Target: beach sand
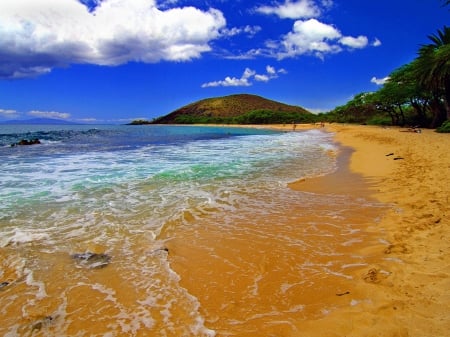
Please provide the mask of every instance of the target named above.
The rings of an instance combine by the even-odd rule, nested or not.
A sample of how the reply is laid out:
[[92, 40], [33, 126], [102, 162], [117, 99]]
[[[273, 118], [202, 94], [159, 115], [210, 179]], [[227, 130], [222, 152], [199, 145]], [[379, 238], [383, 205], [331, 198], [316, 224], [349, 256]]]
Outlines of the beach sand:
[[[205, 243], [189, 242], [190, 232], [168, 242], [172, 256], [171, 265], [181, 277], [181, 284], [199, 299], [206, 326], [215, 330], [218, 336], [325, 336], [329, 337], [370, 336], [397, 337], [450, 336], [450, 151], [450, 135], [436, 133], [432, 130], [425, 130], [421, 133], [408, 132], [404, 129], [349, 125], [331, 124], [324, 127], [311, 125], [296, 125], [296, 131], [315, 128], [334, 133], [336, 142], [341, 145], [338, 155], [339, 171], [322, 177], [307, 177], [289, 185], [293, 190], [316, 193], [337, 194], [373, 199], [385, 206], [379, 209], [379, 219], [369, 224], [362, 217], [369, 209], [350, 209], [346, 219], [368, 233], [363, 245], [344, 247], [336, 242], [339, 258], [332, 262], [336, 264], [355, 263], [354, 256], [364, 256], [364, 264], [350, 268], [346, 272], [351, 274], [351, 278], [323, 277], [313, 288], [292, 287], [280, 295], [280, 284], [295, 284], [297, 276], [290, 273], [294, 260], [303, 258], [289, 248], [255, 235], [249, 242], [247, 234], [226, 233], [205, 226], [203, 234], [199, 236]], [[266, 229], [302, 239], [302, 235], [293, 227], [285, 233], [291, 224], [286, 223]], [[302, 221], [302, 209], [293, 207], [292, 216]], [[256, 291], [260, 294], [257, 299], [245, 297], [249, 290]], [[280, 314], [271, 314], [270, 309], [275, 308], [291, 308]], [[271, 127], [292, 131], [292, 125]], [[342, 232], [336, 229], [336, 240], [342, 240]], [[305, 303], [295, 310], [294, 303]], [[333, 309], [328, 312], [321, 311], [320, 307]], [[322, 262], [325, 267], [329, 261], [324, 257]], [[241, 269], [247, 272], [238, 277]], [[321, 210], [317, 208], [318, 222]], [[346, 224], [336, 223], [337, 228]], [[257, 312], [266, 312], [265, 317]]]
[[[366, 294], [367, 302], [339, 310], [320, 320], [305, 322], [302, 336], [406, 336], [410, 337], [435, 336], [450, 336], [450, 139], [450, 135], [436, 133], [432, 130], [424, 130], [420, 133], [408, 132], [404, 129], [363, 126], [327, 125], [326, 130], [336, 133], [336, 141], [354, 149], [350, 162], [350, 171], [361, 174], [369, 182], [372, 194], [380, 201], [389, 205], [388, 213], [384, 214], [379, 224], [379, 230], [386, 243], [381, 246], [367, 247], [370, 254], [377, 254], [377, 250], [385, 256], [380, 262], [363, 271], [355, 281], [356, 292]], [[315, 178], [297, 182], [292, 188], [316, 191], [332, 188], [344, 188], [331, 175], [323, 178]]]
[[[0, 296], [9, 296], [10, 302], [4, 301], [1, 331], [19, 331], [8, 335], [56, 336], [65, 334], [50, 331], [65, 331], [67, 335], [79, 335], [86, 328], [99, 335], [123, 324], [137, 329], [136, 336], [212, 336], [223, 337], [288, 337], [361, 337], [368, 336], [399, 337], [450, 336], [450, 135], [427, 130], [417, 133], [395, 128], [331, 124], [324, 127], [313, 125], [296, 125], [296, 131], [314, 128], [333, 133], [338, 150], [324, 150], [329, 156], [337, 156], [337, 172], [320, 177], [304, 177], [288, 186], [282, 185], [264, 195], [245, 190], [246, 180], [242, 179], [243, 191], [270, 210], [244, 207], [229, 212], [226, 206], [198, 211], [185, 210], [181, 227], [179, 218], [167, 222], [158, 239], [165, 247], [151, 247], [147, 235], [128, 233], [120, 224], [110, 230], [121, 230], [130, 253], [119, 263], [121, 251], [109, 251], [115, 258], [109, 267], [85, 273], [74, 265], [66, 251], [49, 252], [40, 242], [22, 246], [8, 245], [0, 251], [0, 264], [6, 262], [1, 281], [7, 280], [0, 289]], [[147, 269], [130, 282], [135, 267], [160, 264], [165, 271], [165, 260], [170, 266], [169, 273], [153, 274]], [[164, 297], [150, 300], [152, 287], [167, 286], [174, 299], [166, 303]], [[74, 242], [78, 251], [102, 252], [109, 248], [93, 241], [89, 246], [84, 242]], [[292, 132], [293, 125], [271, 127]], [[30, 260], [41, 262], [28, 268], [25, 263]], [[129, 261], [131, 268], [115, 269]], [[30, 286], [38, 290], [38, 297], [28, 290]], [[153, 327], [139, 329], [141, 322]], [[29, 276], [18, 272], [26, 267]], [[148, 221], [148, 214], [144, 213], [142, 221]], [[123, 317], [128, 311], [137, 315]], [[284, 198], [276, 198], [281, 192]]]

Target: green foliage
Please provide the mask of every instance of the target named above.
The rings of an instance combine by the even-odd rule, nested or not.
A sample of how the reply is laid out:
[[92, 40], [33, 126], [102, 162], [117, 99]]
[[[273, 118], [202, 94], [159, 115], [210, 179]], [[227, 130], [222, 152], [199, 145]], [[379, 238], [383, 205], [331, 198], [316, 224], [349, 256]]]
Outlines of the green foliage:
[[131, 122], [126, 125], [144, 125], [151, 124], [151, 122], [146, 120], [138, 119], [140, 120], [134, 120]]
[[304, 114], [293, 112], [289, 112], [266, 110], [255, 110], [239, 116], [234, 119], [235, 123], [240, 124], [278, 124], [297, 123], [314, 122], [315, 116], [311, 114]]
[[344, 105], [336, 108], [328, 114], [326, 120], [330, 122], [349, 123], [356, 123], [363, 124], [367, 123], [367, 120], [379, 114], [375, 107], [373, 103], [373, 93], [360, 93], [351, 100]]
[[370, 125], [387, 126], [391, 125], [391, 121], [390, 117], [376, 115], [374, 116], [368, 120], [367, 119], [367, 124]]
[[248, 112], [242, 115], [235, 117], [217, 117], [201, 115], [198, 116], [185, 114], [176, 116], [173, 123], [180, 124], [277, 124], [300, 123], [309, 123], [317, 121], [317, 115], [292, 112], [276, 111], [262, 109]]
[[180, 115], [176, 117], [175, 116], [174, 123], [177, 124], [229, 124], [229, 118], [221, 117], [200, 116], [188, 115]]
[[450, 120], [448, 120], [444, 122], [440, 127], [436, 129], [436, 132], [443, 133], [450, 133]]

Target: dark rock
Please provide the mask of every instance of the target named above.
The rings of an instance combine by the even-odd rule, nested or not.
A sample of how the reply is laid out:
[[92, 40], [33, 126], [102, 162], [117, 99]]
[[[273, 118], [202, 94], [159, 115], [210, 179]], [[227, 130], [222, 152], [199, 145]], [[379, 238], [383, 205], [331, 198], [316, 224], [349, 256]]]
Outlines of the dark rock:
[[13, 146], [20, 145], [18, 146], [27, 145], [32, 145], [41, 144], [40, 140], [38, 139], [26, 140], [28, 139], [22, 139], [17, 143], [10, 145]]
[[158, 254], [162, 252], [168, 254], [169, 254], [169, 249], [166, 247], [160, 247], [148, 252], [148, 254], [154, 255]]
[[350, 292], [348, 291], [341, 293], [336, 293], [336, 296], [342, 296], [350, 294]]
[[88, 252], [84, 253], [79, 253], [71, 255], [72, 259], [77, 260], [78, 264], [84, 267], [91, 269], [98, 269], [106, 267], [110, 262], [111, 258], [111, 256], [101, 253], [99, 254], [95, 253]]

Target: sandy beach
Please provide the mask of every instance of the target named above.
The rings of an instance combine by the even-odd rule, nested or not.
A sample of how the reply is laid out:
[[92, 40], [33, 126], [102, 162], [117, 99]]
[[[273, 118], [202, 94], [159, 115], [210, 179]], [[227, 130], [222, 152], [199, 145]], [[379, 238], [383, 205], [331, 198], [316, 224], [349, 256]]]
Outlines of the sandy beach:
[[[82, 335], [285, 337], [307, 337], [378, 336], [397, 337], [450, 336], [450, 245], [449, 237], [450, 135], [427, 130], [417, 133], [405, 129], [333, 124], [329, 125], [297, 125], [294, 133], [292, 125], [270, 127], [287, 131], [262, 137], [237, 139], [227, 146], [213, 140], [191, 148], [188, 157], [205, 160], [203, 165], [189, 161], [177, 171], [172, 164], [164, 168], [172, 175], [150, 179], [148, 171], [156, 157], [147, 155], [147, 151], [121, 152], [126, 159], [120, 172], [127, 173], [131, 167], [144, 170], [146, 179], [126, 176], [123, 183], [107, 180], [105, 186], [82, 188], [79, 181], [84, 183], [85, 153], [70, 152], [77, 159], [66, 174], [67, 160], [60, 161], [59, 156], [42, 164], [39, 156], [30, 163], [52, 168], [59, 173], [57, 182], [72, 183], [75, 171], [78, 202], [61, 190], [68, 202], [35, 202], [17, 208], [3, 219], [4, 230], [0, 250], [0, 303], [3, 307], [0, 322], [0, 336], [69, 336]], [[247, 159], [234, 154], [239, 145], [239, 153], [258, 154], [260, 159], [248, 171], [232, 170], [229, 178], [219, 177], [224, 160], [197, 179], [199, 169], [208, 168], [212, 157], [227, 153], [231, 160], [247, 165]], [[106, 256], [108, 265], [98, 269], [78, 260], [84, 251]], [[98, 167], [101, 158], [108, 166], [117, 165], [117, 152], [94, 151], [89, 158]], [[155, 166], [159, 171], [179, 147], [166, 145], [167, 152]], [[335, 172], [317, 177], [337, 162]], [[184, 176], [190, 167], [196, 168], [193, 175]], [[11, 176], [17, 172], [15, 165], [6, 166], [11, 168]], [[279, 154], [289, 154], [287, 162]], [[153, 226], [156, 218], [163, 226]], [[99, 176], [108, 170], [100, 167]]]
[[[305, 324], [302, 336], [450, 336], [450, 220], [450, 175], [450, 135], [439, 134], [431, 130], [424, 130], [420, 133], [409, 132], [405, 129], [363, 126], [327, 125], [326, 130], [335, 133], [336, 142], [354, 149], [349, 164], [352, 172], [359, 174], [368, 182], [371, 193], [375, 198], [389, 206], [378, 225], [381, 235], [380, 246], [367, 247], [367, 254], [380, 255], [379, 262], [355, 275], [355, 292], [366, 297], [367, 302], [345, 308], [317, 321], [310, 321]], [[305, 179], [294, 184], [292, 188], [320, 191], [342, 191], [343, 185], [331, 177]], [[344, 185], [348, 185], [348, 180], [343, 179]], [[344, 193], [350, 192], [348, 186]]]
[[[363, 245], [353, 245], [338, 252], [342, 255], [339, 263], [355, 266], [345, 271], [352, 275], [348, 280], [324, 279], [310, 292], [283, 294], [292, 302], [320, 303], [324, 307], [333, 307], [332, 311], [319, 315], [311, 310], [285, 314], [280, 322], [269, 318], [259, 322], [255, 320], [249, 330], [233, 331], [234, 336], [253, 336], [255, 331], [260, 331], [262, 336], [324, 336], [331, 337], [354, 336], [412, 337], [435, 336], [439, 337], [450, 336], [450, 227], [449, 219], [450, 175], [450, 135], [422, 129], [420, 133], [398, 128], [334, 124], [324, 125], [296, 125], [295, 130], [300, 131], [316, 128], [333, 133], [339, 148], [338, 153], [330, 152], [332, 156], [337, 155], [338, 169], [335, 173], [320, 177], [306, 177], [288, 185], [291, 189], [315, 194], [342, 195], [380, 202], [379, 217], [370, 223], [364, 218], [369, 208], [351, 209], [346, 218], [368, 234]], [[239, 300], [250, 286], [244, 282], [227, 278], [223, 266], [214, 265], [217, 275], [199, 276], [188, 270], [202, 271], [202, 264], [192, 261], [208, 261], [208, 252], [196, 251], [196, 259], [181, 261], [173, 260], [171, 264], [182, 277], [182, 283], [199, 298], [206, 316], [206, 323], [217, 331], [217, 336], [228, 335], [226, 321], [234, 319], [241, 306], [250, 307], [249, 303]], [[280, 248], [283, 253], [273, 254], [276, 248], [252, 237], [252, 244], [236, 241], [225, 243], [220, 233], [215, 233], [209, 228], [202, 234], [207, 242], [216, 242], [223, 246], [222, 258], [233, 259], [237, 250], [241, 258], [252, 261], [266, 271], [280, 269], [280, 254], [290, 254], [288, 247]], [[284, 271], [274, 276], [273, 287], [260, 288], [258, 308], [269, 308], [277, 300], [276, 285], [289, 277], [289, 263], [283, 265]], [[255, 261], [256, 244], [261, 244], [260, 251], [266, 251], [264, 261]], [[303, 210], [292, 209], [293, 222], [301, 218]], [[272, 128], [293, 131], [293, 125], [273, 125]], [[220, 291], [208, 295], [212, 279]], [[352, 265], [355, 255], [366, 262], [360, 266]], [[229, 312], [219, 305], [227, 302], [235, 305]], [[174, 240], [170, 246], [176, 251], [175, 247], [187, 244]], [[260, 270], [249, 270], [249, 275], [257, 275]], [[220, 317], [213, 318], [212, 312], [220, 312]], [[342, 232], [336, 231], [336, 238], [342, 237]], [[320, 218], [321, 208], [314, 211]], [[194, 250], [187, 247], [190, 256]], [[296, 235], [294, 230], [287, 235]], [[321, 263], [328, 264], [325, 258]], [[292, 223], [285, 223], [286, 228]]]

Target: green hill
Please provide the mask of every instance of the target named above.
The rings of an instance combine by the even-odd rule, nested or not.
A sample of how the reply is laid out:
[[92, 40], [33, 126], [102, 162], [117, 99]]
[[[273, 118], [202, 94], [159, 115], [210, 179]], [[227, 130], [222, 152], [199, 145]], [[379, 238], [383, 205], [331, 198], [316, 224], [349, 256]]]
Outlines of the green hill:
[[278, 102], [254, 95], [246, 94], [237, 94], [228, 96], [204, 99], [194, 103], [189, 104], [153, 121], [154, 124], [184, 124], [207, 123], [249, 124], [288, 123], [294, 122], [309, 121], [313, 115], [302, 107], [289, 105]]

